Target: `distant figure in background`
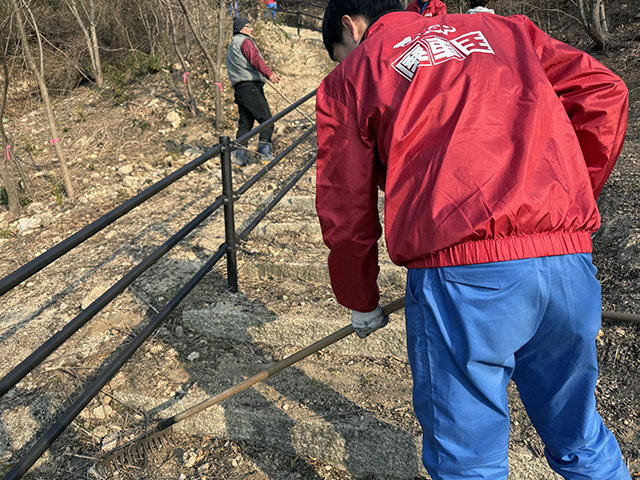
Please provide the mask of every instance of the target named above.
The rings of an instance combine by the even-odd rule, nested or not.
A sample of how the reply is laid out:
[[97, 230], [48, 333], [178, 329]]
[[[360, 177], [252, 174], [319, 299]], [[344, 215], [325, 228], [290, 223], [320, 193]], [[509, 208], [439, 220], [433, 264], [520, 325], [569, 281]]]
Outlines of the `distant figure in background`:
[[[263, 89], [266, 78], [273, 83], [277, 83], [281, 80], [278, 75], [272, 72], [263, 60], [252, 36], [253, 29], [248, 19], [240, 16], [233, 19], [233, 37], [226, 56], [226, 65], [229, 78], [235, 92], [235, 102], [238, 106], [239, 112], [239, 124], [236, 139], [247, 133], [253, 128], [254, 122], [263, 123], [272, 116]], [[274, 158], [271, 151], [271, 140], [274, 127], [270, 126], [261, 132], [259, 137], [258, 152], [267, 163]], [[247, 165], [245, 149], [240, 149], [235, 152], [235, 164], [242, 167]]]
[[237, 16], [238, 14], [238, 4], [237, 0], [231, 0], [229, 3], [229, 15], [232, 16]]
[[425, 17], [430, 17], [438, 15], [442, 15], [447, 13], [446, 5], [440, 0], [412, 0], [408, 5], [406, 10], [418, 13]]
[[486, 8], [491, 1], [483, 0], [470, 0], [470, 9], [466, 12], [467, 14], [482, 13], [488, 13], [493, 14], [496, 12], [492, 9]]
[[277, 4], [275, 0], [261, 0], [261, 2], [266, 2], [266, 18], [269, 19], [269, 18], [274, 19], [276, 18], [277, 8]]

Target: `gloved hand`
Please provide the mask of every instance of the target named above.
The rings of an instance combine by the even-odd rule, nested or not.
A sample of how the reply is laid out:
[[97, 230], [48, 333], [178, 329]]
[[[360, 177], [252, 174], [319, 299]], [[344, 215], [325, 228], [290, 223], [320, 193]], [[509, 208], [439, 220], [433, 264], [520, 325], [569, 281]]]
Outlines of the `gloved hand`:
[[360, 312], [353, 310], [351, 316], [353, 326], [356, 333], [360, 338], [364, 338], [374, 331], [386, 326], [389, 320], [389, 315], [384, 315], [382, 307], [379, 304], [376, 309], [370, 312]]

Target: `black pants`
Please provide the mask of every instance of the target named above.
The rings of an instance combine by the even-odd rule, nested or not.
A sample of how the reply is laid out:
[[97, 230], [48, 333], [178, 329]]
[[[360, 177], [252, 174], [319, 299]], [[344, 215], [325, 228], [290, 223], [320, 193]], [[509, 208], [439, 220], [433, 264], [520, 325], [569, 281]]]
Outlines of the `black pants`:
[[[236, 138], [238, 138], [252, 130], [255, 120], [260, 124], [272, 117], [268, 103], [264, 94], [263, 83], [259, 82], [242, 82], [234, 87], [235, 91], [235, 103], [237, 103], [239, 111], [239, 125]], [[272, 125], [260, 133], [259, 142], [271, 142], [274, 126]]]

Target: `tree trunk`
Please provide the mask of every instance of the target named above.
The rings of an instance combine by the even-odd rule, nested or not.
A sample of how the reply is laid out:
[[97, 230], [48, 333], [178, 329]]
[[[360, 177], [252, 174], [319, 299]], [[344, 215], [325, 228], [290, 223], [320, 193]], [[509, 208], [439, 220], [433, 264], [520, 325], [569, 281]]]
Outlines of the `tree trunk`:
[[[193, 23], [189, 12], [183, 0], [177, 0], [183, 10], [186, 21], [198, 44], [209, 65], [210, 71], [212, 73], [215, 75], [216, 69], [214, 62], [203, 43]], [[221, 118], [221, 113], [216, 104], [216, 126]], [[218, 88], [217, 86], [214, 87]]]
[[27, 65], [36, 79], [44, 102], [51, 135], [51, 142], [56, 152], [60, 165], [66, 192], [69, 199], [74, 199], [74, 191], [66, 163], [65, 157], [62, 150], [55, 121], [55, 117], [48, 93], [48, 90], [43, 78], [40, 74], [34, 59], [29, 48], [27, 37], [24, 25], [24, 20], [21, 9], [16, 0], [9, 0], [15, 11], [17, 16], [17, 23], [23, 49]]
[[90, 21], [91, 43], [91, 48], [93, 52], [93, 56], [92, 63], [96, 80], [97, 87], [102, 87], [104, 83], [101, 63], [101, 59], [98, 42], [96, 28], [97, 21], [94, 1], [90, 0]]
[[19, 200], [18, 186], [11, 172], [10, 149], [8, 139], [5, 132], [2, 120], [6, 103], [8, 89], [9, 75], [5, 57], [0, 50], [0, 61], [3, 71], [3, 84], [2, 93], [0, 99], [0, 133], [2, 152], [0, 152], [0, 175], [8, 196], [9, 219], [11, 220], [20, 216], [21, 210], [21, 206]]
[[77, 8], [75, 0], [65, 0], [68, 6], [83, 32], [88, 49], [93, 73], [97, 86], [102, 87], [104, 83], [98, 42], [96, 30], [95, 5], [93, 0], [90, 1], [88, 16], [88, 28], [85, 24]]
[[605, 49], [609, 41], [609, 34], [604, 5], [604, 0], [578, 0], [580, 16], [581, 20], [586, 31], [599, 49]]
[[189, 105], [191, 113], [195, 116], [198, 116], [199, 112], [196, 103], [188, 73], [188, 67], [185, 59], [180, 50], [178, 42], [174, 19], [171, 7], [169, 7], [168, 12], [171, 33], [173, 44], [183, 70], [184, 80], [186, 84], [189, 98]]
[[216, 111], [215, 126], [216, 130], [220, 131], [223, 118], [222, 101], [221, 65], [222, 61], [222, 43], [224, 38], [223, 19], [224, 0], [219, 0], [218, 31], [218, 38], [216, 54], [215, 85], [216, 100], [215, 98]]

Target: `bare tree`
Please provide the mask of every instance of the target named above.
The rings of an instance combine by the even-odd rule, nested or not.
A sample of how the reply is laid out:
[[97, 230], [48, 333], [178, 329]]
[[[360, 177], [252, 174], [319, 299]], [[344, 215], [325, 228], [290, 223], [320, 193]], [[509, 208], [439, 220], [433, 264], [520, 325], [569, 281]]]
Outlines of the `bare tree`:
[[[200, 35], [193, 22], [190, 14], [183, 0], [178, 0], [190, 29], [209, 65], [211, 71], [215, 76], [218, 69], [203, 43]], [[217, 87], [216, 90], [216, 117], [215, 121], [216, 129], [219, 129], [222, 119], [222, 113], [221, 109], [218, 109], [218, 105], [221, 105], [221, 93]], [[213, 77], [218, 80], [218, 77]]]
[[[155, 39], [159, 29], [158, 27], [159, 23], [157, 16], [153, 8], [145, 9], [138, 0], [136, 0], [135, 3], [138, 9], [140, 19], [145, 30], [148, 41], [148, 50], [150, 55], [155, 55], [156, 51], [155, 50], [156, 41]], [[145, 13], [146, 12], [153, 16], [155, 21], [155, 26], [151, 24]]]
[[81, 5], [84, 15], [84, 19], [77, 7], [76, 0], [65, 0], [68, 6], [82, 30], [88, 50], [90, 58], [92, 71], [96, 83], [98, 87], [102, 87], [104, 83], [98, 39], [97, 38], [96, 26], [98, 21], [94, 0], [88, 0], [88, 8], [83, 2]]
[[[18, 4], [18, 0], [8, 0], [16, 13], [18, 29], [26, 61], [27, 64], [38, 84], [45, 107], [49, 125], [50, 132], [52, 136], [51, 142], [56, 152], [60, 165], [66, 192], [68, 198], [73, 199], [74, 195], [74, 190], [70, 178], [64, 154], [60, 144], [54, 112], [49, 96], [46, 84], [38, 69], [37, 65], [30, 50], [24, 23], [25, 23], [21, 8]], [[42, 50], [39, 55], [42, 57]]]
[[2, 120], [6, 103], [7, 94], [8, 90], [9, 74], [4, 53], [0, 50], [0, 61], [3, 72], [3, 84], [0, 99], [0, 135], [2, 151], [0, 157], [0, 175], [8, 196], [9, 217], [12, 219], [18, 217], [21, 212], [21, 206], [19, 200], [18, 185], [12, 174], [10, 167], [10, 148], [8, 139], [5, 132]]
[[602, 49], [606, 47], [609, 42], [609, 34], [607, 21], [605, 13], [604, 0], [578, 0], [580, 16], [581, 20], [586, 31], [595, 43], [598, 48]]
[[215, 126], [216, 130], [221, 130], [222, 114], [222, 97], [221, 92], [222, 88], [221, 79], [222, 48], [223, 36], [224, 32], [223, 27], [224, 26], [223, 19], [224, 0], [219, 0], [218, 23], [218, 34], [216, 56], [216, 68], [214, 72], [215, 86], [220, 88], [215, 88], [216, 96], [216, 113]]
[[190, 110], [195, 117], [199, 114], [198, 110], [192, 90], [191, 82], [188, 75], [188, 67], [185, 59], [180, 50], [178, 42], [174, 19], [171, 6], [169, 6], [168, 11], [172, 39], [175, 50], [180, 62], [184, 73], [184, 81], [186, 84], [189, 97], [189, 104]]

